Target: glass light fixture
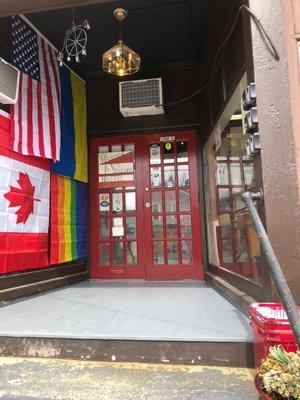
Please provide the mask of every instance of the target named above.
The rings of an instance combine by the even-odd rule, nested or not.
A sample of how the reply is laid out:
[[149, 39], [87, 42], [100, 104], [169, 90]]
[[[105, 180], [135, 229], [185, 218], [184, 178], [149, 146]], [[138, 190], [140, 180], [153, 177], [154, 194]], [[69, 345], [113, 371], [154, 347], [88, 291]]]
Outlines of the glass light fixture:
[[102, 65], [104, 70], [109, 73], [120, 77], [133, 74], [139, 71], [141, 60], [140, 56], [135, 52], [127, 46], [124, 43], [122, 39], [122, 32], [121, 27], [122, 21], [126, 18], [127, 14], [125, 10], [121, 8], [114, 9], [114, 14], [115, 18], [119, 21], [120, 25], [120, 31], [118, 43], [110, 49], [103, 54]]

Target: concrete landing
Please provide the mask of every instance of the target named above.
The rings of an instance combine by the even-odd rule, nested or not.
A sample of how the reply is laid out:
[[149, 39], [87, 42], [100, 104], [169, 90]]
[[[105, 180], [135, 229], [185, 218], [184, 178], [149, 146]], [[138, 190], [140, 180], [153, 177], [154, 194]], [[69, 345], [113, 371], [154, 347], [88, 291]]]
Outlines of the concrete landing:
[[8, 303], [0, 308], [0, 336], [89, 339], [172, 341], [248, 342], [252, 340], [251, 330], [247, 319], [242, 313], [207, 284], [198, 282], [93, 281], [88, 281], [61, 289], [23, 299], [16, 302]]
[[166, 400], [257, 400], [258, 396], [255, 391], [251, 371], [245, 369], [206, 367], [194, 366], [131, 364], [57, 360], [51, 360], [11, 358], [0, 358], [0, 374], [1, 378], [0, 399], [9, 400], [103, 400]]

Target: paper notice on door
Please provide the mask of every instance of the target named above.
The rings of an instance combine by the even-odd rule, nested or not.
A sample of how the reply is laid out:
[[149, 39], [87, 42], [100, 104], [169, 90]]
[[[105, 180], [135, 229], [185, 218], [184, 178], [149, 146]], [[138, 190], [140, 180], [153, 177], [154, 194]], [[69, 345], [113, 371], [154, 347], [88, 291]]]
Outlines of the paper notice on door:
[[115, 226], [117, 227], [112, 227], [112, 235], [113, 237], [117, 237], [124, 236], [124, 227], [122, 226]]
[[113, 218], [113, 226], [115, 227], [119, 226], [123, 226], [123, 218], [121, 217], [119, 218]]

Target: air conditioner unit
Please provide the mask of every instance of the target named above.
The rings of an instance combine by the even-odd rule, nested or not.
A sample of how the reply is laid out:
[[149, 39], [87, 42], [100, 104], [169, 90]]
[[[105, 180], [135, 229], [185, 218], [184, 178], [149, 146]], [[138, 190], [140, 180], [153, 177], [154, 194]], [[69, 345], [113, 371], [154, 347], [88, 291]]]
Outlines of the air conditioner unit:
[[18, 69], [11, 65], [1, 58], [0, 59], [0, 103], [7, 104], [14, 104], [18, 101], [19, 83], [20, 73]]
[[119, 82], [119, 97], [120, 111], [124, 117], [164, 114], [162, 91], [162, 83], [161, 78], [154, 78], [156, 79], [151, 79]]

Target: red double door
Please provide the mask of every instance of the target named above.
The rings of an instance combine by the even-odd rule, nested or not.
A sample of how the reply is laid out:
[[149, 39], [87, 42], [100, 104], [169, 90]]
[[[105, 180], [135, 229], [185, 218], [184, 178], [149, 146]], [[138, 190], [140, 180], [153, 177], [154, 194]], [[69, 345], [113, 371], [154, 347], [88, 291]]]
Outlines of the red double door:
[[137, 136], [123, 136], [96, 138], [91, 140], [91, 185], [92, 189], [91, 212], [91, 256], [92, 262], [91, 277], [97, 279], [141, 279], [158, 280], [203, 279], [203, 271], [201, 246], [199, 194], [196, 149], [196, 135], [194, 131]]

